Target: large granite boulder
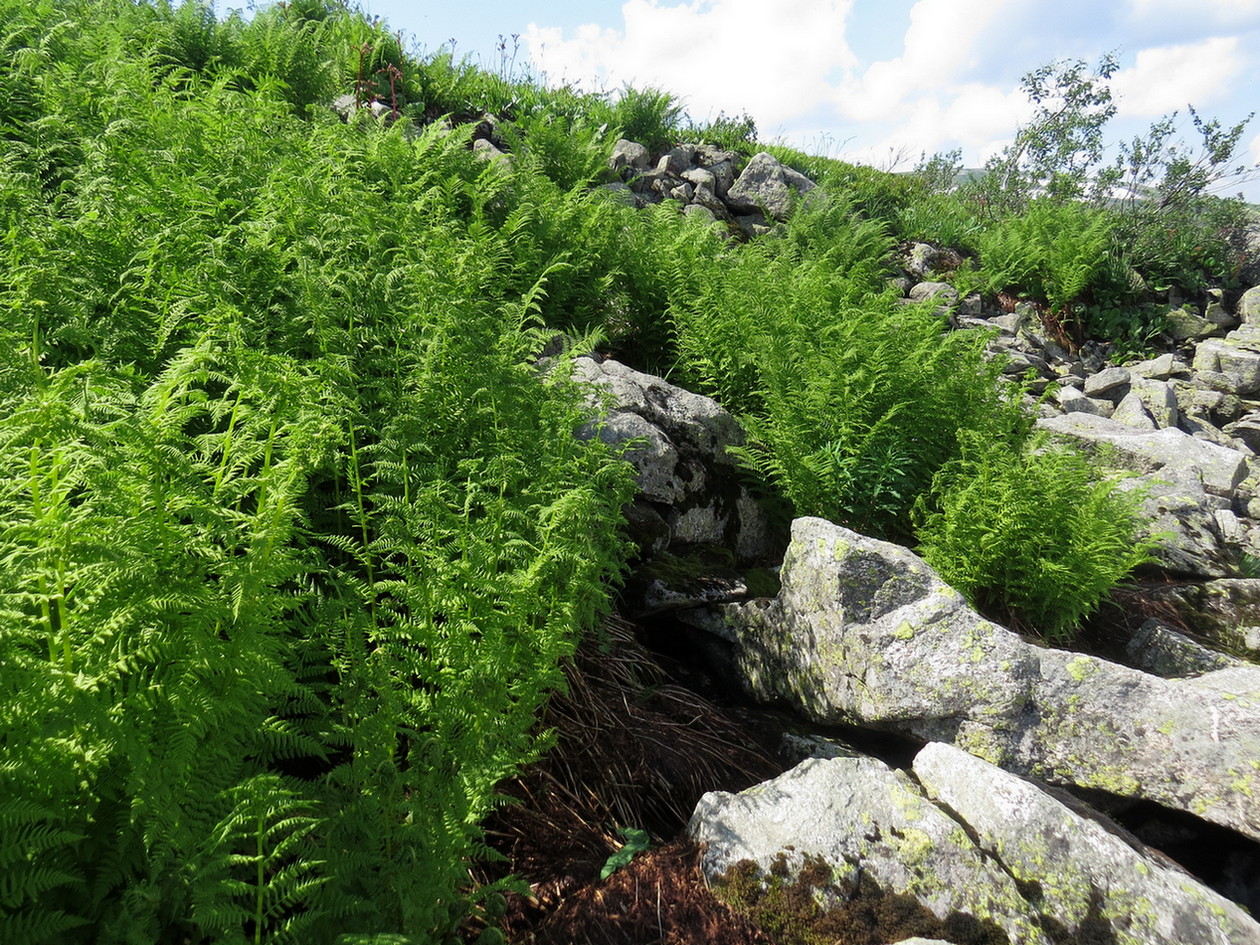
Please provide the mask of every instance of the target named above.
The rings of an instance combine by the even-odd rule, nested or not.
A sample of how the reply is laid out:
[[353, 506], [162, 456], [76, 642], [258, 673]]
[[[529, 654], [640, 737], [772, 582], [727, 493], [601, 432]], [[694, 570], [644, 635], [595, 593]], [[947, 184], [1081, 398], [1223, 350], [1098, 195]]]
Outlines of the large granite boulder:
[[877, 760], [833, 748], [827, 758], [809, 758], [781, 776], [738, 794], [709, 793], [698, 802], [688, 830], [703, 846], [702, 869], [720, 893], [724, 873], [744, 861], [798, 875], [809, 863], [826, 865], [836, 890], [850, 889], [859, 877], [871, 877], [886, 892], [912, 896], [950, 929], [1001, 935], [1022, 945], [1052, 941], [1094, 941], [1138, 945], [1260, 945], [1260, 926], [1240, 908], [1145, 846], [1102, 815], [1064, 794], [1057, 794], [947, 745], [929, 742], [914, 758], [912, 778]]
[[923, 748], [914, 759], [913, 771], [928, 797], [942, 805], [966, 825], [969, 837], [1000, 863], [1046, 920], [1073, 941], [1106, 941], [1123, 945], [1260, 944], [1260, 926], [1243, 910], [1135, 840], [1100, 815], [1063, 795], [1056, 798], [1036, 785], [950, 746], [934, 743]]
[[977, 615], [926, 563], [905, 548], [872, 539], [820, 519], [797, 519], [781, 572], [782, 588], [775, 598], [698, 610], [686, 619], [719, 639], [726, 671], [756, 699], [787, 703], [814, 721], [872, 726], [955, 745], [1008, 770], [1054, 782], [1156, 801], [1260, 839], [1260, 666], [1220, 670], [1189, 680], [1167, 680], [1090, 656], [1040, 647]]
[[760, 152], [752, 158], [726, 194], [726, 203], [734, 213], [752, 213], [758, 210], [777, 220], [786, 220], [792, 207], [794, 200], [814, 189], [816, 185], [808, 178], [782, 163], [767, 152]]
[[703, 795], [696, 808], [688, 830], [703, 847], [702, 870], [712, 883], [741, 861], [752, 860], [766, 873], [782, 853], [790, 870], [799, 872], [807, 857], [820, 858], [831, 870], [835, 885], [849, 885], [865, 874], [887, 891], [912, 895], [940, 920], [969, 918], [977, 925], [1004, 932], [1012, 942], [1037, 945], [1050, 941], [1040, 931], [1035, 913], [1010, 876], [975, 846], [957, 821], [928, 800], [905, 773], [896, 771], [874, 758], [851, 755], [807, 760], [777, 778], [735, 795], [719, 792]]

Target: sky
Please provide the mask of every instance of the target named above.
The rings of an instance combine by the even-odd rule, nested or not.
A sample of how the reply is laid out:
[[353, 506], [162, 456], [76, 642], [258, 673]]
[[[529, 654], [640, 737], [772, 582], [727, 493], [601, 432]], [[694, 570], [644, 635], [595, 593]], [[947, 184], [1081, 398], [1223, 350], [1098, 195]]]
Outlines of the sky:
[[[922, 155], [960, 148], [965, 166], [978, 166], [1008, 143], [1033, 111], [1019, 87], [1021, 75], [1054, 60], [1084, 60], [1093, 67], [1105, 53], [1115, 52], [1121, 67], [1110, 84], [1119, 108], [1107, 138], [1128, 141], [1165, 115], [1178, 112], [1178, 129], [1188, 144], [1198, 141], [1186, 105], [1230, 127], [1260, 108], [1260, 0], [690, 0], [558, 0], [530, 3], [508, 0], [360, 0], [367, 14], [381, 16], [424, 54], [447, 46], [483, 67], [595, 92], [652, 86], [675, 94], [695, 121], [747, 113], [755, 119], [759, 140], [785, 143], [809, 152], [892, 170], [910, 170]], [[1260, 118], [1247, 125], [1237, 162], [1260, 164]], [[1260, 180], [1226, 190], [1260, 204]]]

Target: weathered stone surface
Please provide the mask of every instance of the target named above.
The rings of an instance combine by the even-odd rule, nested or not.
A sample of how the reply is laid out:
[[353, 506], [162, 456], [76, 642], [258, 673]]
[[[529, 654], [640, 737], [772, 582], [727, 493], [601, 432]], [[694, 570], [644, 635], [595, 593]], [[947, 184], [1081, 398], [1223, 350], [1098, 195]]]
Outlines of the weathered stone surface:
[[1202, 482], [1198, 476], [1163, 471], [1121, 480], [1115, 485], [1119, 491], [1139, 490], [1142, 494], [1141, 513], [1147, 521], [1139, 533], [1139, 538], [1155, 537], [1158, 543], [1154, 551], [1155, 564], [1175, 574], [1204, 578], [1220, 578], [1232, 574], [1233, 557], [1225, 542]]
[[[640, 503], [648, 503], [669, 529], [667, 536], [656, 535], [648, 551], [660, 550], [665, 543], [718, 544], [734, 551], [741, 560], [751, 560], [769, 553], [775, 544], [767, 517], [743, 487], [726, 447], [743, 443], [744, 433], [735, 418], [712, 399], [683, 390], [655, 376], [635, 371], [616, 361], [581, 357], [574, 360], [574, 377], [592, 387], [592, 400], [602, 399], [607, 412], [602, 424], [593, 424], [584, 432], [615, 445], [632, 444], [625, 454], [636, 470]], [[640, 520], [653, 518], [643, 510]]]
[[1149, 430], [1159, 430], [1160, 426], [1148, 410], [1141, 397], [1134, 389], [1127, 394], [1123, 397], [1110, 414], [1111, 419], [1115, 421], [1136, 429]]
[[1186, 367], [1176, 362], [1173, 353], [1169, 352], [1152, 359], [1128, 365], [1128, 369], [1132, 377], [1166, 380]]
[[1105, 941], [1123, 945], [1260, 945], [1260, 926], [1245, 911], [1158, 856], [1096, 813], [1055, 799], [1037, 786], [946, 744], [930, 743], [917, 754], [912, 769], [929, 797], [943, 804], [968, 826], [969, 832], [1026, 891], [1036, 889], [1038, 909], [1077, 941]]
[[636, 171], [644, 171], [648, 169], [650, 157], [647, 148], [641, 144], [623, 138], [618, 140], [614, 145], [608, 162], [611, 169], [617, 171], [626, 168]]
[[1062, 385], [1054, 396], [1064, 412], [1081, 412], [1106, 417], [1112, 416], [1116, 407], [1108, 401], [1088, 397], [1074, 386]]
[[872, 725], [954, 744], [1015, 773], [1157, 801], [1260, 839], [1260, 719], [1260, 669], [1222, 670], [1191, 680], [1166, 680], [1088, 656], [1037, 647], [976, 615], [923, 561], [904, 548], [874, 540], [819, 519], [797, 519], [782, 570], [782, 589], [775, 600], [723, 606], [698, 623], [729, 641], [729, 669], [756, 698], [786, 702], [817, 722]]
[[692, 837], [706, 846], [701, 866], [711, 881], [743, 859], [754, 860], [766, 871], [779, 853], [787, 850], [789, 868], [799, 869], [805, 856], [823, 858], [839, 881], [852, 880], [860, 870], [887, 890], [912, 895], [941, 920], [957, 912], [1004, 931], [1012, 941], [1034, 945], [1047, 941], [1036, 924], [1036, 914], [1010, 877], [983, 856], [958, 823], [926, 799], [907, 776], [870, 757], [844, 756], [827, 759], [809, 759], [777, 778], [738, 794], [710, 793], [700, 799], [689, 826]]
[[939, 304], [950, 305], [957, 304], [959, 297], [957, 290], [949, 283], [924, 281], [918, 283], [910, 289], [909, 298], [914, 301], [934, 300]]
[[1240, 298], [1236, 307], [1236, 314], [1245, 324], [1260, 324], [1260, 285], [1249, 288]]
[[803, 175], [784, 165], [767, 152], [760, 152], [753, 157], [727, 193], [726, 201], [735, 213], [749, 213], [760, 210], [776, 220], [786, 220], [794, 199], [811, 191], [816, 185]]
[[1084, 391], [1087, 396], [1096, 397], [1108, 396], [1117, 400], [1123, 396], [1131, 382], [1131, 376], [1129, 371], [1122, 367], [1113, 367], [1089, 376], [1085, 382]]
[[1208, 339], [1200, 342], [1196, 349], [1193, 367], [1196, 371], [1215, 371], [1228, 375], [1233, 381], [1233, 392], [1243, 396], [1260, 390], [1260, 353], [1241, 346], [1239, 338], [1235, 338], [1236, 333], [1225, 339]]
[[1208, 491], [1220, 495], [1230, 495], [1247, 475], [1246, 458], [1239, 452], [1195, 438], [1178, 429], [1163, 429], [1151, 432], [1134, 429], [1116, 421], [1079, 413], [1037, 420], [1038, 427], [1095, 451], [1101, 446], [1108, 446], [1107, 461], [1140, 473], [1152, 472], [1166, 468], [1189, 474], [1197, 469]]
[[1167, 678], [1194, 676], [1219, 669], [1246, 665], [1243, 661], [1207, 647], [1155, 619], [1146, 621], [1126, 646], [1126, 656], [1131, 667]]
[[1165, 319], [1169, 336], [1175, 341], [1197, 341], [1205, 339], [1221, 334], [1220, 327], [1202, 316], [1182, 309], [1172, 309], [1166, 314]]
[[1192, 631], [1228, 649], [1235, 651], [1252, 660], [1260, 661], [1260, 579], [1223, 579], [1202, 584], [1172, 585], [1156, 592], [1158, 597], [1169, 601], [1177, 608], [1178, 614]]

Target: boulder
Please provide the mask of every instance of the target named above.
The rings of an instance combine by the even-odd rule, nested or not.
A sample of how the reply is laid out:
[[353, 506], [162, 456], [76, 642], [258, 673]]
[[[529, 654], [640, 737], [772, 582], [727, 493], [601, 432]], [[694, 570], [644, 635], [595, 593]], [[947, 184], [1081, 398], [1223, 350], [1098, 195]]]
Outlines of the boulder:
[[1123, 367], [1112, 367], [1086, 377], [1084, 388], [1084, 393], [1091, 397], [1106, 397], [1116, 404], [1127, 393], [1131, 380], [1131, 373]]
[[912, 896], [950, 931], [962, 933], [969, 942], [987, 934], [1023, 944], [1051, 941], [1096, 941], [1136, 945], [1260, 945], [1260, 926], [1244, 911], [1079, 801], [1053, 792], [943, 743], [929, 743], [915, 755], [912, 778], [877, 760], [830, 746], [826, 757], [807, 759], [782, 775], [739, 794], [709, 793], [698, 802], [688, 830], [703, 845], [702, 870], [721, 895], [723, 874], [738, 864], [751, 860], [763, 871], [798, 876], [808, 864], [823, 864], [831, 880], [819, 894], [822, 908], [837, 904], [860, 878], [873, 880], [886, 892]]
[[1155, 539], [1154, 564], [1174, 574], [1200, 578], [1222, 578], [1234, 573], [1233, 554], [1225, 541], [1209, 497], [1200, 478], [1195, 475], [1163, 471], [1121, 480], [1115, 485], [1119, 491], [1138, 490], [1142, 496], [1140, 510], [1146, 521], [1138, 537]]
[[744, 214], [760, 211], [772, 218], [782, 221], [787, 219], [795, 198], [802, 196], [815, 188], [814, 182], [798, 172], [780, 162], [769, 153], [759, 152], [750, 161], [726, 195], [726, 202], [736, 214]]
[[1260, 945], [1260, 926], [1239, 907], [1150, 850], [1097, 813], [1064, 797], [1057, 799], [1036, 785], [950, 746], [932, 742], [914, 758], [913, 770], [928, 797], [943, 805], [965, 825], [969, 836], [998, 860], [1048, 922], [1068, 941], [1100, 941], [1131, 945]]
[[1116, 409], [1111, 402], [1105, 400], [1090, 398], [1075, 387], [1064, 383], [1058, 389], [1054, 397], [1064, 412], [1082, 412], [1110, 418]]
[[1179, 429], [1140, 430], [1116, 421], [1081, 413], [1072, 413], [1057, 417], [1038, 419], [1037, 426], [1058, 438], [1073, 442], [1091, 452], [1106, 451], [1106, 462], [1141, 473], [1167, 469], [1173, 474], [1200, 475], [1208, 492], [1223, 496], [1230, 496], [1247, 475], [1246, 457], [1237, 451], [1193, 437]]
[[1200, 342], [1196, 349], [1193, 365], [1194, 371], [1213, 371], [1225, 374], [1232, 379], [1232, 392], [1241, 395], [1246, 395], [1260, 390], [1260, 353], [1245, 346], [1256, 344], [1250, 337], [1233, 331], [1226, 339], [1208, 339]]
[[909, 299], [918, 302], [931, 300], [943, 305], [952, 306], [958, 303], [959, 295], [956, 289], [948, 283], [926, 281], [915, 284], [909, 291]]
[[1221, 670], [1190, 680], [1166, 680], [1094, 657], [1039, 647], [976, 614], [927, 564], [907, 549], [875, 540], [820, 519], [797, 519], [781, 572], [782, 588], [776, 598], [701, 610], [688, 620], [724, 640], [727, 671], [756, 699], [788, 704], [815, 722], [860, 724], [953, 744], [1013, 772], [1126, 797], [1139, 797], [1192, 813], [1257, 839], [1260, 834], [1260, 741], [1260, 666]]
[[[1260, 324], [1260, 285], [1256, 285], [1244, 292], [1236, 304], [1236, 315], [1246, 324]], [[1260, 227], [1255, 230], [1260, 235]], [[1260, 259], [1260, 254], [1257, 254], [1257, 259]]]
[[744, 432], [733, 416], [712, 399], [683, 390], [658, 377], [633, 370], [616, 361], [581, 357], [574, 360], [574, 377], [591, 388], [592, 407], [601, 406], [605, 416], [582, 431], [583, 435], [597, 435], [607, 443], [626, 447], [625, 456], [635, 467], [639, 491], [631, 518], [641, 526], [636, 537], [647, 554], [677, 545], [715, 544], [732, 550], [740, 561], [753, 561], [773, 552], [777, 544], [767, 516], [743, 486], [734, 460], [728, 454], [726, 448], [744, 443]]
[[766, 873], [782, 853], [791, 872], [799, 873], [807, 857], [821, 859], [831, 870], [835, 886], [853, 883], [860, 876], [871, 878], [887, 891], [913, 896], [940, 920], [971, 919], [971, 924], [1001, 932], [1020, 945], [1040, 945], [1049, 941], [1038, 928], [1036, 913], [1001, 866], [987, 859], [956, 821], [924, 797], [911, 778], [873, 758], [853, 755], [805, 761], [777, 778], [736, 795], [718, 792], [703, 795], [688, 826], [691, 834], [704, 848], [701, 864], [709, 883], [717, 883], [724, 872], [744, 860], [754, 860]]
[[1125, 647], [1129, 666], [1167, 678], [1196, 676], [1219, 669], [1247, 665], [1242, 661], [1205, 646], [1153, 618], [1144, 622]]
[[1204, 583], [1171, 585], [1157, 590], [1158, 597], [1172, 603], [1181, 619], [1191, 631], [1214, 643], [1254, 661], [1260, 661], [1260, 579], [1243, 578], [1218, 580]]

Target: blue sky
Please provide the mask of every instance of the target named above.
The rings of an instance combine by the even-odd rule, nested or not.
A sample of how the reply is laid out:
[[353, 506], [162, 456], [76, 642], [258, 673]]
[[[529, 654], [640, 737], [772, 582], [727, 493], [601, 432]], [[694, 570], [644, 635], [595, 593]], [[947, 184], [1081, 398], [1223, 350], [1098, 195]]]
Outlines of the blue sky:
[[[616, 90], [628, 84], [663, 88], [678, 96], [696, 120], [747, 112], [755, 118], [762, 140], [779, 140], [813, 152], [904, 171], [922, 154], [961, 147], [965, 164], [976, 165], [1003, 147], [1031, 110], [1018, 88], [1021, 74], [1055, 59], [1083, 59], [1093, 64], [1108, 50], [1118, 53], [1121, 68], [1112, 83], [1120, 108], [1109, 135], [1127, 140], [1164, 115], [1178, 111], [1188, 140], [1194, 137], [1185, 106], [1232, 125], [1260, 107], [1260, 0], [699, 0], [557, 0], [527, 4], [502, 0], [362, 0], [363, 8], [408, 35], [421, 53], [449, 45], [488, 68], [501, 69], [500, 36], [516, 54], [515, 67], [554, 84], [567, 82], [587, 91]], [[1260, 119], [1247, 127], [1240, 159], [1260, 164]], [[1234, 187], [1260, 203], [1260, 181]]]

